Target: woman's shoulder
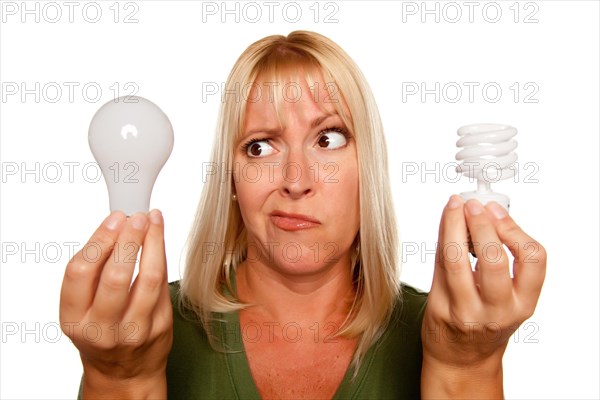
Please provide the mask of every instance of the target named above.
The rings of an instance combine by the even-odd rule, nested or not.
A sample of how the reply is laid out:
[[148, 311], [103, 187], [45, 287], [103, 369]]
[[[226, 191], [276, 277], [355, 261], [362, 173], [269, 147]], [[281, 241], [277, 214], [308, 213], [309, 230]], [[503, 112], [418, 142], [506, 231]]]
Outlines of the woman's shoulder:
[[420, 325], [425, 309], [428, 296], [428, 292], [422, 290], [402, 282], [400, 293], [397, 299], [394, 311], [394, 317], [405, 321], [406, 322], [418, 323]]
[[428, 293], [413, 286], [402, 283], [400, 292], [386, 328], [380, 341], [384, 343], [391, 342], [392, 347], [401, 346], [402, 350], [395, 352], [399, 354], [403, 354], [409, 349], [415, 346], [420, 349], [421, 345], [421, 327], [428, 297]]
[[170, 293], [172, 301], [174, 298], [175, 295], [176, 297], [179, 293], [180, 289], [180, 280], [176, 280], [176, 281], [169, 282], [168, 286], [169, 286]]
[[401, 296], [407, 296], [407, 300], [414, 300], [418, 302], [421, 302], [426, 300], [429, 293], [428, 292], [415, 287], [403, 282], [401, 284], [401, 291], [400, 289]]
[[207, 398], [205, 399], [236, 398], [235, 388], [232, 386], [231, 357], [223, 352], [215, 351], [199, 317], [182, 301], [179, 281], [169, 283], [169, 287], [173, 309], [173, 341], [172, 348], [167, 361], [167, 379], [168, 399]]
[[199, 317], [193, 310], [189, 308], [185, 301], [182, 301], [182, 295], [180, 281], [179, 280], [168, 283], [171, 301], [173, 309], [173, 318], [174, 328], [181, 330], [186, 333], [194, 336], [198, 334], [202, 334], [204, 330]]
[[358, 385], [357, 393], [359, 398], [420, 398], [420, 374], [422, 363], [421, 325], [428, 293], [412, 286], [403, 283], [389, 322], [378, 341], [371, 347], [361, 367], [363, 380]]

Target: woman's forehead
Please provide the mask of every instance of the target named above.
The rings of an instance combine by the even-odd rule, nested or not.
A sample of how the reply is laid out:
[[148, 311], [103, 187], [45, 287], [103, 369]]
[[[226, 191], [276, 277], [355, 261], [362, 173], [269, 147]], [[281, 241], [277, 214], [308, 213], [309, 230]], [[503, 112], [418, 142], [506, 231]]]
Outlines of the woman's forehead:
[[331, 90], [336, 84], [334, 80], [330, 77], [325, 78], [326, 74], [316, 67], [308, 66], [303, 66], [293, 67], [289, 66], [278, 69], [270, 68], [258, 73], [256, 79], [248, 85], [249, 89], [247, 97], [247, 101], [264, 101], [273, 102], [279, 100], [290, 102], [296, 102], [299, 98], [307, 96], [317, 101], [324, 100], [329, 96], [326, 90]]
[[257, 109], [253, 106], [259, 105], [268, 108], [276, 108], [292, 109], [296, 106], [301, 105], [314, 105], [331, 112], [335, 111], [333, 105], [337, 99], [331, 88], [335, 85], [329, 84], [321, 80], [310, 81], [302, 78], [298, 80], [275, 81], [259, 80], [255, 81], [246, 99], [246, 109]]
[[287, 74], [277, 74], [280, 76], [273, 76], [276, 74], [260, 74], [257, 78], [249, 87], [247, 94], [244, 98], [246, 103], [245, 118], [242, 131], [250, 129], [255, 119], [259, 118], [263, 124], [285, 126], [286, 119], [292, 113], [305, 113], [326, 115], [337, 114], [336, 103], [341, 101], [336, 83], [331, 80], [327, 81], [321, 72], [316, 70], [308, 71], [297, 70]]

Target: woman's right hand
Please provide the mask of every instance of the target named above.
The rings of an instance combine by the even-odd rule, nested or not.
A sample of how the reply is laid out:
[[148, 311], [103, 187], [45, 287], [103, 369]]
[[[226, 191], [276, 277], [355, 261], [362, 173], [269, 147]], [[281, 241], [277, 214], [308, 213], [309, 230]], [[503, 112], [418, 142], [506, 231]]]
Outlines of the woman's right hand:
[[[83, 396], [97, 398], [166, 398], [166, 365], [172, 342], [172, 308], [169, 294], [164, 243], [164, 224], [160, 211], [154, 210], [148, 214], [138, 213], [128, 218], [121, 212], [113, 212], [96, 231], [85, 246], [68, 262], [63, 281], [60, 300], [60, 320], [62, 329], [79, 350], [84, 370]], [[138, 276], [131, 286], [138, 251], [143, 244]]]

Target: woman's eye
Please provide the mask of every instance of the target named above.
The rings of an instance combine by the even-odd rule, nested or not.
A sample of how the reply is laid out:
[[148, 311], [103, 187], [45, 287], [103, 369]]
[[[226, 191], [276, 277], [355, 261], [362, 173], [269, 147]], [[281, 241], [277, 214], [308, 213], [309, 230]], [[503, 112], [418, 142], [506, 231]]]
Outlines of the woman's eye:
[[329, 132], [321, 134], [320, 139], [319, 137], [318, 143], [319, 147], [323, 148], [332, 149], [336, 149], [342, 147], [347, 144], [347, 139], [345, 135], [341, 133], [333, 131], [329, 131]]
[[246, 152], [248, 156], [253, 157], [260, 157], [265, 156], [270, 154], [275, 150], [270, 146], [266, 140], [256, 141], [249, 143], [246, 147]]

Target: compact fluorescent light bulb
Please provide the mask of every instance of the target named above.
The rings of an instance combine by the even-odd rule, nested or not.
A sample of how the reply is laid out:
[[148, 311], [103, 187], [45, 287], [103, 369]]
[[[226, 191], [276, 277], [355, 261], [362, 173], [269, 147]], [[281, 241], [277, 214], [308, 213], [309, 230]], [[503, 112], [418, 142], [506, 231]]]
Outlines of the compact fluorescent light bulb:
[[510, 204], [509, 196], [492, 191], [491, 183], [510, 178], [515, 175], [515, 169], [511, 168], [517, 159], [517, 155], [513, 151], [517, 148], [517, 143], [513, 138], [517, 133], [517, 129], [508, 125], [487, 123], [468, 125], [459, 128], [457, 133], [461, 138], [456, 142], [457, 147], [464, 148], [456, 154], [456, 159], [463, 162], [455, 169], [471, 179], [477, 179], [477, 190], [459, 194], [466, 200], [475, 198], [483, 204], [494, 200], [508, 211]]
[[148, 212], [152, 188], [159, 173], [172, 151], [174, 140], [173, 129], [167, 116], [158, 106], [144, 98], [136, 96], [124, 96], [108, 102], [97, 111], [90, 124], [88, 138], [91, 150], [104, 176], [108, 188], [111, 211], [119, 210], [130, 216], [137, 212]]

